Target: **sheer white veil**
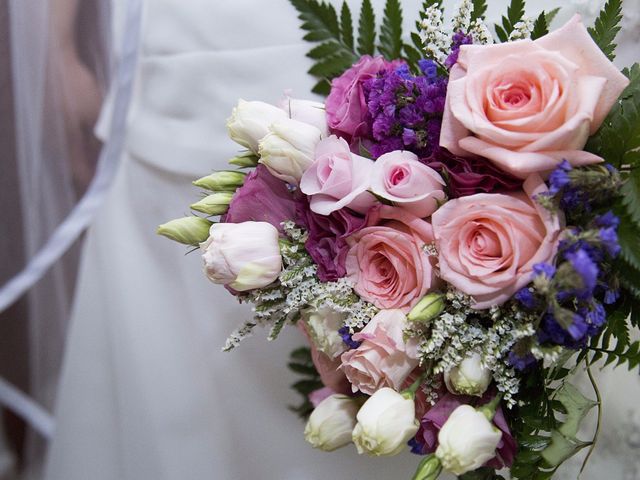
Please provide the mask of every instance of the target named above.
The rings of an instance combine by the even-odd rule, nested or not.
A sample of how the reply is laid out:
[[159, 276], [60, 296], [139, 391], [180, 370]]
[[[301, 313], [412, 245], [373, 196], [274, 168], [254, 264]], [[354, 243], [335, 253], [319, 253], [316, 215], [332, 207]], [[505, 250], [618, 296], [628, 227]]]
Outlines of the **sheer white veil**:
[[[11, 72], [13, 89], [17, 180], [10, 195], [19, 200], [22, 216], [22, 232], [15, 232], [16, 241], [22, 240], [27, 262], [40, 250], [56, 228], [74, 207], [89, 179], [97, 150], [97, 143], [79, 153], [73, 134], [80, 131], [69, 114], [80, 94], [69, 90], [71, 72], [65, 70], [65, 53], [55, 34], [53, 20], [57, 7], [56, 0], [9, 0], [9, 36], [11, 48]], [[50, 412], [53, 405], [73, 292], [79, 251], [77, 242], [28, 293], [28, 342], [29, 393], [36, 402]], [[79, 1], [75, 20], [77, 40], [82, 62], [104, 93], [108, 81], [109, 57], [105, 47], [109, 44], [109, 3], [102, 0]], [[43, 444], [38, 436], [29, 433], [26, 453], [29, 477], [37, 477]]]

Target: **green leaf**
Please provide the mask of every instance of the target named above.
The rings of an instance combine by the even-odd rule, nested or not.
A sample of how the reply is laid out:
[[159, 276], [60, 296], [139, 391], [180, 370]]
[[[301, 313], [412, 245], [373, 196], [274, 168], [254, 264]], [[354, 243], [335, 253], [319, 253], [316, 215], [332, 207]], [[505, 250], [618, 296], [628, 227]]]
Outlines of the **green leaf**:
[[507, 15], [502, 17], [501, 25], [496, 24], [495, 27], [496, 33], [501, 42], [507, 42], [510, 34], [514, 31], [515, 25], [523, 19], [525, 12], [525, 0], [511, 0], [510, 4], [507, 10]]
[[640, 227], [640, 169], [637, 168], [632, 171], [628, 178], [621, 188], [622, 202], [630, 218], [635, 224], [635, 225]]
[[531, 39], [534, 40], [539, 38], [549, 33], [546, 13], [543, 10], [536, 19], [534, 23], [533, 28], [531, 35]]
[[471, 22], [478, 20], [483, 20], [486, 14], [487, 6], [486, 0], [473, 0], [473, 7], [471, 15]]
[[415, 70], [417, 69], [418, 61], [423, 58], [423, 54], [421, 54], [419, 50], [416, 49], [412, 46], [404, 43], [403, 48], [404, 52], [404, 56], [411, 67]]
[[315, 377], [317, 373], [316, 369], [311, 365], [297, 363], [290, 362], [287, 367], [294, 372], [303, 375]]
[[300, 347], [291, 352], [290, 357], [292, 360], [303, 361], [308, 363], [312, 361], [311, 351], [309, 347]]
[[359, 55], [373, 55], [374, 53], [376, 32], [375, 15], [370, 0], [363, 0], [360, 13], [359, 22], [358, 51]]
[[[620, 218], [620, 224], [618, 228], [618, 238], [621, 249], [620, 256], [625, 262], [636, 270], [640, 272], [640, 225], [633, 222], [629, 216], [617, 212]], [[625, 277], [625, 271], [623, 269], [620, 276]]]
[[317, 60], [333, 55], [336, 51], [340, 49], [339, 44], [334, 41], [327, 41], [329, 42], [322, 43], [315, 47], [310, 50], [306, 55], [308, 57]]
[[583, 396], [581, 392], [572, 385], [568, 383], [564, 383], [557, 391], [556, 398], [562, 405], [566, 414], [565, 420], [560, 427], [552, 432], [551, 441], [550, 445], [542, 451], [542, 456], [550, 466], [557, 466], [576, 453], [583, 448], [591, 444], [591, 442], [584, 442], [576, 438], [581, 422], [587, 414], [598, 403]]
[[615, 50], [617, 45], [614, 43], [617, 34], [621, 28], [620, 23], [622, 19], [622, 0], [608, 0], [601, 11], [598, 17], [595, 21], [594, 26], [588, 29], [589, 32], [594, 41], [612, 62], [615, 57]]
[[550, 27], [553, 21], [561, 9], [561, 7], [558, 7], [551, 10], [545, 14], [547, 26]]
[[627, 162], [631, 162], [632, 167], [640, 167], [640, 158], [634, 151], [640, 148], [640, 66], [636, 63], [630, 68], [625, 68], [622, 73], [626, 75], [631, 81], [620, 97], [619, 101], [614, 105], [598, 131], [587, 142], [586, 150], [602, 157], [618, 169]]
[[340, 28], [341, 32], [341, 37], [345, 45], [353, 51], [354, 46], [353, 25], [352, 17], [351, 12], [347, 3], [343, 1], [341, 12]]
[[384, 11], [384, 15], [380, 29], [380, 42], [379, 49], [383, 56], [390, 61], [401, 57], [402, 50], [402, 24], [403, 20], [402, 15], [402, 9], [399, 0], [387, 0]]
[[332, 56], [321, 59], [309, 70], [309, 73], [316, 76], [328, 78], [332, 78], [342, 73], [351, 66], [353, 58], [349, 52], [340, 52]]
[[325, 79], [323, 79], [316, 83], [312, 89], [312, 92], [321, 95], [326, 96], [330, 93], [331, 87], [331, 85], [329, 81]]

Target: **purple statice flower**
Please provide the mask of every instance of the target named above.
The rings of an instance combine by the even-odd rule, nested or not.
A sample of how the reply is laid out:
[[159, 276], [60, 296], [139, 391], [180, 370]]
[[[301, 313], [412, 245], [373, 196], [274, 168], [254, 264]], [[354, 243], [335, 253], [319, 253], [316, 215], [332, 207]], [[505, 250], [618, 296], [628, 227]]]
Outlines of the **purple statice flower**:
[[597, 227], [602, 228], [618, 228], [620, 223], [620, 219], [611, 211], [607, 211], [606, 213], [595, 217], [594, 222]]
[[323, 282], [335, 281], [346, 275], [345, 262], [349, 247], [345, 239], [365, 226], [365, 219], [344, 208], [336, 211], [327, 216], [314, 213], [310, 208], [307, 197], [301, 195], [296, 201], [296, 222], [308, 230], [308, 238], [305, 244], [305, 248], [318, 267], [317, 271], [319, 279]]
[[600, 302], [594, 301], [590, 308], [586, 308], [581, 311], [582, 314], [589, 326], [588, 329], [588, 335], [591, 336], [598, 334], [601, 328], [606, 322], [606, 312], [604, 307]]
[[514, 298], [522, 304], [526, 308], [531, 310], [536, 308], [539, 304], [539, 302], [536, 298], [533, 293], [528, 287], [524, 287], [514, 294]]
[[589, 329], [589, 325], [585, 318], [577, 313], [575, 313], [573, 317], [573, 321], [566, 330], [571, 336], [575, 341], [579, 342], [583, 341], [586, 337]]
[[418, 65], [420, 69], [424, 76], [431, 80], [435, 80], [438, 75], [438, 68], [436, 63], [432, 60], [424, 59], [418, 60]]
[[618, 238], [617, 231], [616, 227], [612, 227], [602, 228], [599, 231], [599, 238], [604, 248], [610, 256], [615, 258], [620, 252], [621, 248], [618, 242]]
[[604, 297], [604, 301], [603, 299], [604, 304], [610, 305], [614, 303], [619, 299], [620, 293], [619, 289], [613, 289], [609, 287], [605, 289]]
[[556, 272], [556, 268], [552, 265], [547, 263], [538, 263], [534, 264], [532, 268], [535, 276], [546, 276], [549, 280], [553, 278]]
[[338, 331], [338, 332], [342, 338], [343, 342], [350, 348], [348, 349], [354, 349], [358, 348], [361, 344], [363, 342], [354, 341], [348, 327], [344, 326], [346, 327], [341, 327]]
[[565, 254], [565, 258], [569, 261], [573, 269], [579, 276], [581, 280], [581, 286], [575, 286], [575, 293], [578, 298], [585, 300], [591, 297], [597, 284], [599, 272], [599, 269], [597, 265], [591, 258], [586, 251], [582, 249], [578, 249], [577, 251], [568, 253]]
[[587, 337], [584, 334], [576, 339], [574, 335], [579, 333], [582, 328], [586, 334], [588, 326], [584, 320], [580, 315], [575, 314], [570, 328], [574, 334], [571, 334], [559, 324], [552, 314], [548, 314], [544, 316], [541, 326], [541, 329], [538, 333], [538, 339], [540, 343], [544, 343], [549, 342], [555, 344], [564, 346], [571, 349], [578, 349], [584, 346]]
[[549, 176], [549, 192], [551, 195], [555, 195], [562, 191], [566, 187], [570, 184], [570, 179], [568, 173], [572, 168], [567, 160], [562, 160], [562, 162], [553, 170]]
[[441, 118], [444, 111], [447, 83], [446, 77], [438, 75], [434, 63], [426, 60], [420, 63], [421, 74], [413, 75], [405, 63], [382, 73], [364, 83], [364, 92], [369, 114], [371, 138], [365, 145], [374, 158], [395, 150], [409, 150], [420, 156], [429, 156], [438, 147], [441, 125]]
[[410, 448], [411, 453], [418, 455], [426, 455], [425, 449], [426, 445], [423, 440], [417, 436], [410, 439], [407, 443]]
[[457, 31], [453, 36], [452, 41], [452, 50], [451, 52], [445, 61], [445, 67], [449, 69], [457, 62], [459, 54], [460, 48], [463, 45], [472, 44], [473, 40], [471, 34], [466, 34], [461, 31]]
[[536, 364], [537, 362], [536, 358], [530, 353], [528, 353], [524, 356], [520, 356], [515, 351], [510, 351], [508, 358], [508, 363], [515, 369], [519, 371], [523, 371], [527, 369], [531, 366]]

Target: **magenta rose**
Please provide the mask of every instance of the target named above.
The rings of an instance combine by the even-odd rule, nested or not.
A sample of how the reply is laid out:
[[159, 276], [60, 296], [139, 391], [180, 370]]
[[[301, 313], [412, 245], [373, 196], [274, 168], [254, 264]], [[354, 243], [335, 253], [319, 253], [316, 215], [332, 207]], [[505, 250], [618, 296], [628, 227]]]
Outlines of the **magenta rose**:
[[552, 262], [556, 253], [562, 219], [550, 213], [534, 201], [535, 196], [547, 190], [540, 176], [533, 174], [523, 184], [524, 191], [507, 194], [478, 194], [449, 201], [431, 216], [439, 256], [440, 276], [459, 290], [473, 297], [475, 301], [473, 308], [486, 309], [503, 303], [532, 280], [533, 265], [542, 262]]
[[435, 281], [435, 273], [432, 263], [435, 259], [424, 250], [424, 246], [431, 243], [434, 239], [432, 227], [429, 223], [399, 208], [384, 206], [371, 210], [367, 226], [347, 239], [350, 247], [346, 261], [347, 275], [354, 284], [356, 293], [379, 308], [384, 309], [400, 309], [407, 313], [433, 285]]
[[369, 115], [362, 85], [371, 78], [375, 78], [378, 74], [395, 68], [398, 62], [388, 62], [379, 56], [373, 58], [365, 54], [359, 61], [337, 78], [333, 79], [330, 92], [326, 100], [326, 110], [329, 127], [333, 132], [345, 138], [352, 145], [357, 138], [368, 136], [368, 124], [367, 119]]
[[[416, 436], [417, 441], [422, 447], [421, 454], [434, 453], [438, 446], [438, 433], [453, 411], [458, 407], [464, 404], [472, 404], [482, 405], [488, 403], [494, 395], [487, 393], [482, 399], [466, 396], [458, 396], [448, 393], [440, 397], [434, 406], [430, 408], [420, 421], [420, 428]], [[502, 432], [502, 437], [496, 451], [496, 455], [485, 466], [497, 469], [512, 466], [517, 448], [517, 444], [510, 431], [502, 410], [499, 406], [493, 420], [494, 425]]]
[[438, 207], [438, 202], [444, 201], [445, 195], [443, 189], [446, 183], [436, 171], [420, 162], [414, 153], [407, 151], [394, 151], [380, 156], [375, 162], [372, 175], [371, 188], [373, 193], [393, 203], [394, 206], [405, 209], [417, 217], [423, 218], [432, 214]]
[[399, 310], [382, 310], [365, 326], [363, 330], [353, 335], [353, 341], [363, 342], [358, 348], [349, 350], [341, 355], [342, 363], [341, 367], [352, 386], [353, 392], [360, 391], [370, 395], [382, 387], [389, 387], [399, 391], [406, 379], [417, 366], [419, 362], [417, 354], [417, 341], [412, 339], [405, 343], [404, 332], [407, 322], [405, 315]]
[[222, 222], [227, 223], [240, 223], [248, 221], [254, 221], [267, 222], [274, 226], [282, 233], [282, 222], [295, 219], [296, 206], [293, 196], [284, 182], [274, 177], [264, 165], [258, 165], [245, 179], [244, 184], [235, 193], [229, 206], [227, 214], [223, 217]]
[[319, 279], [323, 282], [335, 281], [345, 276], [346, 272], [345, 262], [349, 247], [347, 243], [347, 238], [365, 226], [365, 219], [354, 214], [345, 208], [333, 212], [327, 216], [314, 213], [310, 210], [307, 197], [301, 195], [297, 202], [297, 222], [307, 230], [308, 238], [305, 244], [305, 248], [318, 267], [317, 271]]
[[490, 193], [517, 190], [521, 189], [522, 181], [502, 171], [487, 160], [479, 157], [462, 157], [454, 155], [443, 148], [439, 148], [429, 157], [421, 160], [428, 166], [438, 171], [447, 178], [448, 193], [451, 198], [455, 198], [480, 193]]
[[458, 155], [474, 154], [489, 159], [502, 169], [524, 180], [531, 173], [543, 174], [550, 171], [565, 158], [574, 166], [586, 165], [601, 162], [602, 158], [583, 150], [588, 137], [595, 133], [629, 81], [606, 57], [592, 39], [577, 14], [563, 27], [534, 41], [528, 40], [490, 45], [461, 45], [458, 61], [451, 71], [440, 141], [440, 145]]
[[310, 207], [313, 212], [323, 215], [328, 215], [347, 206], [358, 213], [365, 213], [375, 202], [375, 198], [368, 191], [374, 162], [369, 159], [353, 154], [345, 140], [334, 136], [319, 141], [315, 151], [315, 161], [303, 174], [300, 183], [300, 190], [310, 198]]

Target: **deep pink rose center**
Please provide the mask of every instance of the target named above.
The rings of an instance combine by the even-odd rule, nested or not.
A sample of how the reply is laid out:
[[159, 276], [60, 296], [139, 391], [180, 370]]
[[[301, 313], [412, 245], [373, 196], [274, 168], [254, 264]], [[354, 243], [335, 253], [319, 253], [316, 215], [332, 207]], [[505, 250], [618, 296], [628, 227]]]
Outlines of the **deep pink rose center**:
[[406, 181], [410, 173], [407, 168], [402, 166], [398, 166], [393, 169], [389, 177], [389, 182], [391, 186], [396, 186]]
[[498, 258], [502, 256], [502, 250], [499, 238], [498, 237], [495, 232], [485, 227], [481, 226], [471, 232], [470, 238], [468, 240], [467, 245], [473, 256], [479, 259]]

